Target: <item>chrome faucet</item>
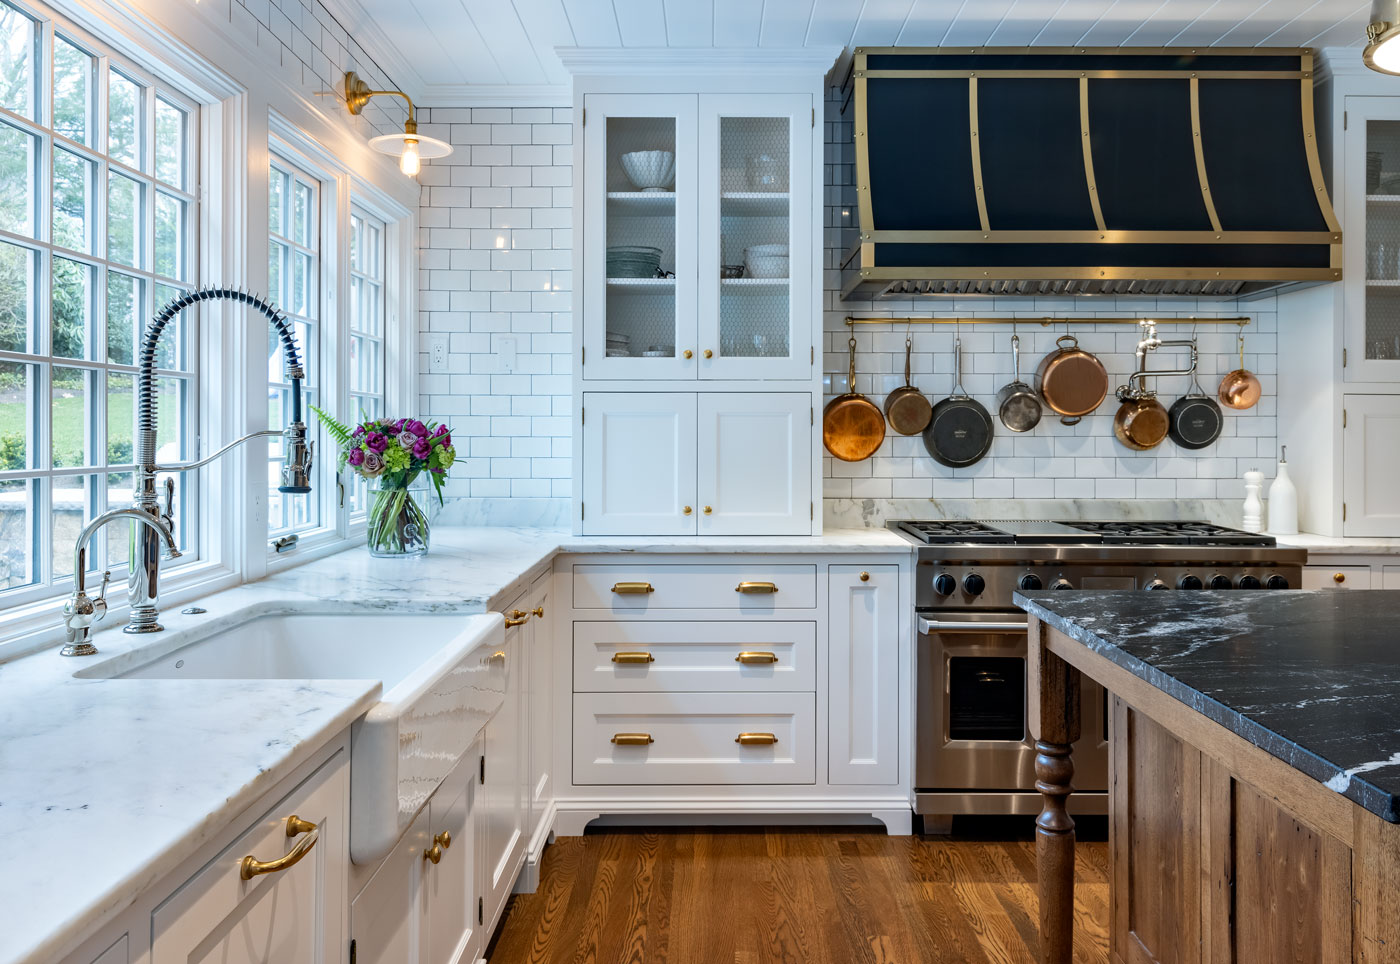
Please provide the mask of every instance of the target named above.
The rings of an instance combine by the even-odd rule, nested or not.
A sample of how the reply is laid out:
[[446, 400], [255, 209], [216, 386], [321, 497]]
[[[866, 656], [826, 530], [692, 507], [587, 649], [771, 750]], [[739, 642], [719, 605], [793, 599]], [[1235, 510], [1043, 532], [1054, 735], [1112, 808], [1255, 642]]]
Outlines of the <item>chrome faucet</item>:
[[108, 523], [122, 519], [128, 519], [154, 531], [165, 543], [168, 558], [177, 558], [181, 555], [176, 545], [170, 528], [158, 522], [148, 514], [137, 508], [122, 508], [108, 511], [87, 524], [76, 539], [74, 561], [75, 588], [63, 610], [66, 643], [61, 652], [65, 656], [93, 655], [98, 651], [90, 641], [93, 624], [102, 620], [107, 613], [106, 591], [111, 575], [110, 570], [104, 572], [102, 586], [95, 598], [86, 596], [85, 583], [87, 545], [94, 534]]
[[[134, 508], [106, 513], [88, 525], [79, 538], [76, 552], [79, 563], [75, 573], [75, 591], [63, 613], [69, 636], [63, 655], [91, 655], [97, 651], [88, 640], [91, 625], [106, 612], [105, 591], [108, 575], [104, 574], [103, 595], [91, 600], [84, 593], [85, 544], [94, 530], [112, 519], [127, 518], [143, 523], [133, 532], [128, 585], [129, 617], [124, 633], [162, 632], [158, 614], [159, 566], [162, 540], [168, 545], [170, 559], [179, 555], [174, 540], [174, 480], [165, 478], [165, 509], [162, 513], [156, 486], [157, 475], [192, 470], [213, 462], [236, 446], [258, 437], [282, 436], [285, 457], [278, 491], [290, 494], [309, 493], [315, 442], [308, 442], [302, 415], [301, 383], [305, 377], [291, 324], [285, 315], [257, 295], [231, 288], [205, 288], [183, 293], [165, 304], [146, 326], [139, 348], [137, 386], [137, 424]], [[262, 430], [239, 438], [205, 458], [189, 464], [167, 467], [156, 464], [157, 427], [156, 359], [159, 340], [166, 327], [181, 311], [205, 301], [229, 300], [258, 309], [281, 339], [286, 377], [291, 384], [290, 419], [284, 430]]]

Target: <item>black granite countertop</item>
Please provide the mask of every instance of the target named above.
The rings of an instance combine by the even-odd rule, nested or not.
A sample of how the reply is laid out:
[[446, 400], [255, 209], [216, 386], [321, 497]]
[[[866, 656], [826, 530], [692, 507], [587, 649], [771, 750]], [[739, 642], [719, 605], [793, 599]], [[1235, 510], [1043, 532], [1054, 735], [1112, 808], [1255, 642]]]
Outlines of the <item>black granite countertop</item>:
[[1400, 591], [1034, 592], [1016, 594], [1016, 604], [1070, 637], [1386, 820], [1400, 824]]

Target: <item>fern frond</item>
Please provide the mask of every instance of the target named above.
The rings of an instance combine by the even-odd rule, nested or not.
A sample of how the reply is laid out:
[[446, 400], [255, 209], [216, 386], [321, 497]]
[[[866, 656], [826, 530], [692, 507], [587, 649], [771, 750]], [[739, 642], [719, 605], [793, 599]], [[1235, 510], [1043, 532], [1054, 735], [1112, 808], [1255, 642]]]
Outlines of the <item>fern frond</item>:
[[314, 405], [308, 407], [313, 411], [327, 431], [337, 442], [342, 447], [347, 447], [351, 442], [351, 429], [340, 422], [326, 412]]

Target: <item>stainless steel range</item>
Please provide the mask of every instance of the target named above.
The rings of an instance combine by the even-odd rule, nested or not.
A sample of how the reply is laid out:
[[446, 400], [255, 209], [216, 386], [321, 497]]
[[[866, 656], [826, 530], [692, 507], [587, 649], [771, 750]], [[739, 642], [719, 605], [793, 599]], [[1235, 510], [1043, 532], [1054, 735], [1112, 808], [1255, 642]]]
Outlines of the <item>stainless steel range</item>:
[[[1273, 538], [1201, 522], [1075, 522], [946, 520], [889, 522], [889, 527], [918, 546], [915, 576], [916, 670], [917, 674], [915, 808], [928, 832], [947, 832], [956, 814], [1035, 814], [1041, 809], [1040, 797], [1034, 790], [1034, 751], [1026, 720], [1027, 615], [1011, 602], [1014, 590], [1231, 590], [1285, 589], [1300, 586], [1305, 550], [1277, 548]], [[1106, 812], [1107, 768], [1106, 696], [1096, 684], [1085, 683], [1081, 742], [1075, 746], [1075, 794], [1069, 799], [1079, 813]]]

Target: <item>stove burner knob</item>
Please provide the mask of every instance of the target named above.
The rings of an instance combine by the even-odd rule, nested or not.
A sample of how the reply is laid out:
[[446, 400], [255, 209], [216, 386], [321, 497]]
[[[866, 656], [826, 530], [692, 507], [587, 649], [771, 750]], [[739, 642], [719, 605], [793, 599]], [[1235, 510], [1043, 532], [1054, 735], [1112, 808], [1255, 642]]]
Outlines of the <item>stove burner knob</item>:
[[942, 573], [936, 577], [933, 584], [935, 592], [943, 596], [949, 596], [955, 591], [957, 584], [953, 576], [947, 573]]
[[1042, 589], [1044, 584], [1038, 575], [1032, 573], [1022, 576], [1018, 584], [1020, 589], [1029, 591]]
[[1056, 580], [1050, 587], [1053, 590], [1068, 590], [1073, 589], [1073, 587], [1069, 580], [1062, 577]]
[[1145, 588], [1150, 591], [1167, 590], [1170, 588], [1162, 579], [1153, 579]]
[[1203, 584], [1201, 579], [1193, 575], [1187, 575], [1182, 577], [1178, 584], [1178, 588], [1184, 590], [1198, 590], [1203, 588]]
[[1290, 584], [1286, 577], [1276, 574], [1268, 577], [1265, 584], [1267, 588], [1273, 590], [1290, 588]]
[[1231, 580], [1227, 576], [1218, 574], [1212, 577], [1209, 585], [1212, 590], [1227, 590], [1232, 588]]
[[985, 590], [986, 586], [984, 578], [980, 574], [972, 573], [965, 577], [963, 583], [963, 587], [966, 593], [974, 596], [981, 595]]
[[1257, 589], [1261, 588], [1261, 583], [1257, 576], [1250, 575], [1241, 576], [1237, 584], [1239, 589]]

